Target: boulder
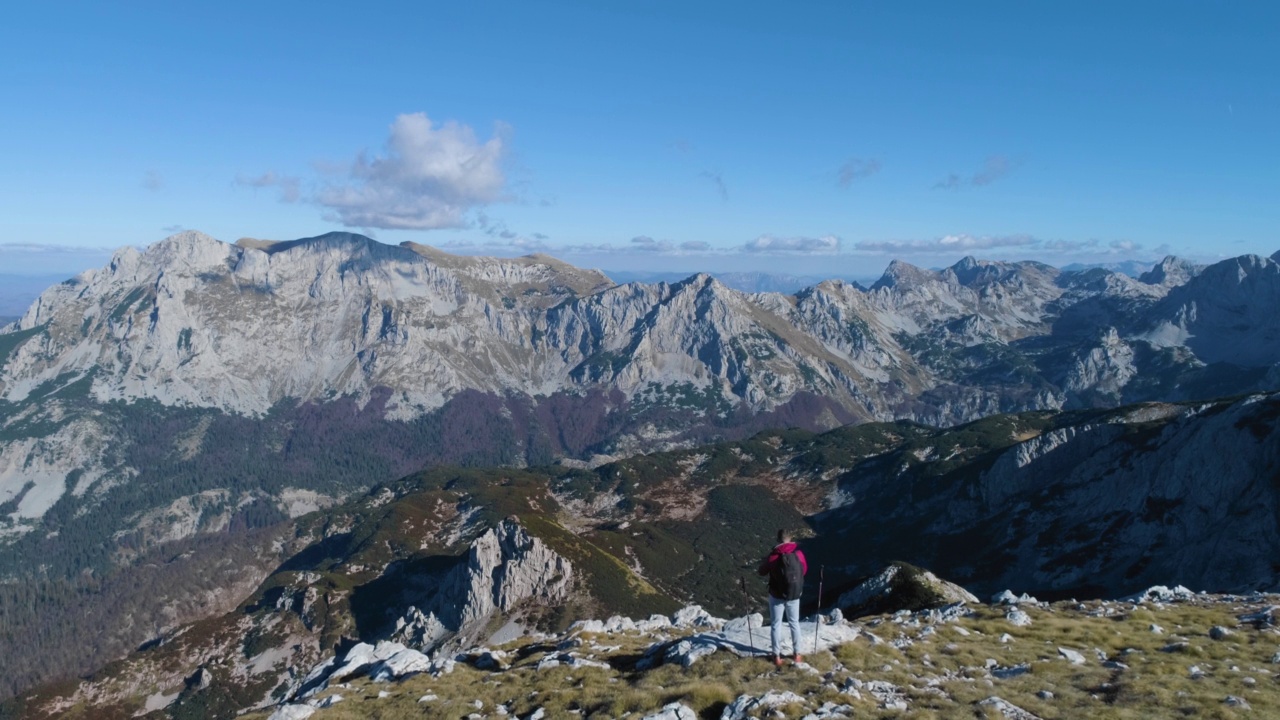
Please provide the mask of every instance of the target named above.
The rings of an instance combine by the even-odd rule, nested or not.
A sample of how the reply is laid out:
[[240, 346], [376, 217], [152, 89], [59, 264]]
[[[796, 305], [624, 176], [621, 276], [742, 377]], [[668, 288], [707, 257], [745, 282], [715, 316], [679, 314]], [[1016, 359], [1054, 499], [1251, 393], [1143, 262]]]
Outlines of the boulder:
[[768, 710], [779, 706], [795, 704], [804, 704], [804, 698], [790, 691], [780, 692], [771, 690], [758, 697], [746, 694], [740, 696], [722, 711], [721, 720], [746, 720], [746, 718], [762, 716]]
[[305, 720], [316, 712], [316, 708], [307, 705], [289, 704], [277, 708], [268, 718], [268, 720]]
[[984, 708], [991, 708], [999, 712], [1002, 716], [1011, 720], [1041, 720], [1038, 716], [996, 696], [992, 696], [977, 703], [978, 706]]
[[1188, 601], [1194, 599], [1196, 593], [1183, 586], [1179, 585], [1171, 588], [1161, 585], [1155, 585], [1134, 595], [1121, 598], [1126, 601], [1137, 603], [1150, 602], [1167, 603], [1179, 601]]
[[874, 614], [893, 613], [902, 610], [914, 611], [937, 608], [954, 603], [979, 603], [978, 599], [959, 585], [942, 580], [930, 572], [903, 562], [894, 562], [883, 570], [840, 595], [836, 603], [846, 616], [856, 617]]
[[679, 702], [674, 702], [665, 706], [658, 712], [644, 716], [643, 720], [698, 720], [698, 715], [694, 710]]
[[725, 621], [711, 615], [700, 606], [696, 605], [691, 605], [680, 609], [671, 616], [671, 625], [680, 628], [711, 628], [718, 629], [723, 626]]

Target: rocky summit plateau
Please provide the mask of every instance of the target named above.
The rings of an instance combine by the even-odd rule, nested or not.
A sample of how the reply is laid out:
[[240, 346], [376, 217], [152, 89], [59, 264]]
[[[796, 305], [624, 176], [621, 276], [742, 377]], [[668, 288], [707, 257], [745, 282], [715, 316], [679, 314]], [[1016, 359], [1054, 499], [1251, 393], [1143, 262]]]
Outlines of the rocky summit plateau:
[[[603, 683], [642, 684], [655, 633], [692, 630], [679, 608], [749, 630], [760, 599], [744, 595], [738, 582], [781, 524], [806, 530], [802, 543], [826, 583], [822, 598], [809, 586], [803, 603], [813, 616], [935, 612], [941, 596], [891, 593], [905, 577], [943, 578], [966, 608], [1008, 587], [1052, 601], [1124, 597], [1152, 586], [1181, 584], [1238, 598], [1277, 588], [1280, 383], [1280, 263], [1249, 255], [1203, 267], [1170, 257], [1136, 278], [1099, 268], [1066, 272], [1040, 263], [966, 260], [937, 271], [895, 261], [870, 288], [831, 279], [791, 294], [738, 292], [705, 273], [671, 283], [627, 283], [544, 256], [504, 259], [457, 256], [412, 243], [392, 247], [346, 232], [287, 242], [219, 240], [185, 231], [48, 289], [0, 337], [0, 634], [4, 647], [39, 647], [41, 663], [0, 656], [6, 712], [17, 716], [230, 717], [240, 713], [356, 713], [332, 697], [346, 665], [361, 683], [377, 681], [376, 662], [428, 681], [452, 662], [472, 669], [482, 647], [504, 671], [565, 653], [609, 616], [631, 617], [638, 634], [582, 667]], [[579, 713], [734, 717], [773, 689], [733, 662], [752, 698], [654, 696], [625, 707], [573, 700]], [[863, 629], [834, 620], [810, 628], [842, 628], [817, 672], [839, 688], [905, 679], [841, 674]], [[775, 704], [785, 716], [836, 717], [845, 701], [821, 687]], [[1031, 699], [1002, 697], [963, 711], [1069, 717]], [[475, 714], [557, 715], [553, 707], [485, 696]], [[933, 678], [991, 682], [965, 663]]]

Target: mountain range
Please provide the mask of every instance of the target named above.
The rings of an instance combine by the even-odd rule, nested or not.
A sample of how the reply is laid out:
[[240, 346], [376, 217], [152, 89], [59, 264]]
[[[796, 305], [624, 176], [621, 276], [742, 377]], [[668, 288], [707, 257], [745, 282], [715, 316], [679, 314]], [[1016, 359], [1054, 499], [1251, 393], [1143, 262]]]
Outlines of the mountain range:
[[[893, 437], [911, 438], [1013, 412], [1062, 418], [1155, 402], [1150, 428], [1198, 415], [1201, 399], [1262, 392], [1280, 385], [1280, 322], [1272, 311], [1280, 297], [1280, 268], [1275, 257], [1242, 256], [1204, 267], [1169, 257], [1137, 279], [1102, 268], [1067, 273], [1039, 263], [965, 260], [939, 271], [895, 261], [870, 288], [831, 279], [791, 294], [740, 292], [703, 273], [672, 283], [618, 283], [543, 255], [511, 259], [464, 257], [410, 243], [392, 247], [347, 232], [282, 243], [243, 239], [233, 245], [187, 231], [141, 250], [124, 248], [107, 265], [47, 289], [0, 338], [0, 536], [0, 630], [9, 642], [30, 642], [41, 613], [62, 643], [92, 622], [106, 629], [88, 652], [53, 663], [59, 671], [84, 672], [149, 637], [232, 608], [319, 531], [300, 530], [286, 543], [280, 529], [378, 485], [433, 467], [561, 467], [587, 478], [627, 457], [744, 440], [771, 429], [897, 428]], [[989, 522], [1015, 522], [952, 485], [937, 497], [887, 475], [854, 495], [880, 509], [868, 521], [897, 547], [917, 536], [959, 555], [920, 556], [878, 547], [875, 553], [914, 559], [966, 583], [995, 582], [992, 568], [1037, 561], [1060, 545], [1094, 558], [1102, 525], [1029, 540], [1027, 528], [991, 539]], [[1039, 420], [1057, 429], [1008, 429], [1018, 442], [1092, 448], [1053, 468], [1053, 489], [1037, 501], [1019, 482], [980, 491], [1047, 513], [1019, 512], [1027, 527], [1053, 527], [1056, 516], [1128, 518], [1138, 497], [1092, 483], [1124, 469], [1126, 444], [1146, 437], [1136, 421], [1103, 422], [1083, 433], [1073, 420]], [[1261, 567], [1215, 563], [1195, 554], [1144, 573], [1120, 546], [1105, 565], [1017, 566], [1018, 585], [1056, 592], [1186, 574], [1223, 587], [1273, 581]], [[766, 490], [790, 502], [787, 518], [834, 538], [841, 525], [824, 525], [845, 489], [781, 484]], [[1182, 530], [1244, 509], [1219, 503], [1186, 507], [1172, 489], [1139, 516], [1174, 517]], [[619, 491], [562, 501], [592, 529]], [[1140, 554], [1161, 536], [1150, 522], [1120, 533]], [[1183, 456], [1185, 489], [1216, 472]], [[1054, 505], [1064, 486], [1092, 487], [1078, 507]], [[39, 667], [26, 674], [8, 669], [15, 693], [50, 675]], [[917, 448], [920, 461], [961, 461], [935, 445]], [[702, 591], [676, 583], [656, 596], [682, 600]], [[1225, 448], [1267, 426], [1245, 419]], [[680, 465], [650, 467], [657, 477], [676, 477]], [[93, 614], [76, 614], [83, 597], [95, 598]], [[708, 505], [669, 510], [698, 518]], [[1205, 439], [1198, 446], [1211, 458], [1222, 452]], [[1255, 469], [1273, 460], [1244, 453]], [[828, 466], [826, 481], [851, 466]], [[867, 569], [842, 559], [850, 575]]]

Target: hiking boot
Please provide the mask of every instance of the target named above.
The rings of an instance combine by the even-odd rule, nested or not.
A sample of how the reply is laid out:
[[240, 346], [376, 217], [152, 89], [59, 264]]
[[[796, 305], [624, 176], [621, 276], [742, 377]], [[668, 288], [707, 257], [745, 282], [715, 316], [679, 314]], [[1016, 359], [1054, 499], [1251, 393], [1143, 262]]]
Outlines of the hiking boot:
[[795, 664], [799, 664], [803, 662], [803, 656], [799, 654], [795, 654], [793, 657], [793, 661]]
[[773, 655], [773, 663], [778, 667], [783, 667], [783, 658], [778, 655]]

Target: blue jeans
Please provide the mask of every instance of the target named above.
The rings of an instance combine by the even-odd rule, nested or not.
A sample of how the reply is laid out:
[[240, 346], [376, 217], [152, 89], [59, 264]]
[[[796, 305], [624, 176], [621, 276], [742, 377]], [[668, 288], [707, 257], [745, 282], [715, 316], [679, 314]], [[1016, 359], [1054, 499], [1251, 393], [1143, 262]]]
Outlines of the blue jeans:
[[799, 621], [799, 599], [791, 600], [781, 599], [769, 596], [769, 605], [771, 620], [771, 633], [772, 651], [775, 656], [780, 655], [780, 646], [784, 609], [791, 632], [793, 654], [800, 654], [801, 640], [801, 633]]

